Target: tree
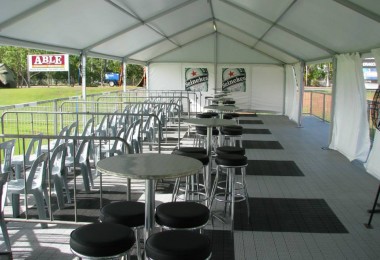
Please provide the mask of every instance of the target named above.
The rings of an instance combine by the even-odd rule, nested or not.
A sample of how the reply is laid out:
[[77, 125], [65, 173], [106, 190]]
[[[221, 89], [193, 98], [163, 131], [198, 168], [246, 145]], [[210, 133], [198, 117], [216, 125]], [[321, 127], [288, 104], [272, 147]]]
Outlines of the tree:
[[330, 63], [320, 63], [322, 64], [308, 65], [307, 66], [307, 67], [305, 75], [305, 84], [308, 86], [321, 86], [321, 82], [324, 81], [326, 85], [330, 85], [330, 80], [332, 76], [332, 64]]
[[131, 84], [131, 85], [135, 86], [135, 85], [139, 84], [139, 83], [143, 76], [143, 67], [139, 65], [133, 64], [128, 64], [127, 69], [127, 74], [126, 72], [127, 78]]
[[[68, 77], [67, 72], [35, 72], [30, 74], [30, 82], [28, 81], [27, 60], [27, 55], [38, 54], [53, 54], [53, 52], [49, 52], [42, 50], [28, 49], [10, 46], [0, 46], [0, 63], [6, 64], [16, 75], [17, 86], [24, 85], [24, 84], [29, 86], [35, 84], [41, 85], [62, 84], [68, 84], [67, 79]], [[86, 65], [86, 81], [89, 86], [95, 86], [104, 82], [104, 73], [111, 72], [120, 73], [122, 65], [120, 61], [95, 58], [88, 57]], [[79, 84], [79, 77], [80, 57], [75, 55], [69, 55], [69, 65], [70, 69], [69, 76], [71, 85]], [[143, 76], [143, 69], [140, 65], [128, 64], [127, 69], [127, 77], [133, 85], [138, 84]]]

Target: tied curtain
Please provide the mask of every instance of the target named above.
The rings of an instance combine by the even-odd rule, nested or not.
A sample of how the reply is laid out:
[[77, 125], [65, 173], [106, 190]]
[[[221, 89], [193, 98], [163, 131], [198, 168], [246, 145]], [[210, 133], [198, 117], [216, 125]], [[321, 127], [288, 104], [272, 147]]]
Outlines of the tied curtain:
[[363, 162], [367, 160], [368, 153], [370, 148], [369, 127], [367, 115], [367, 105], [362, 66], [362, 60], [359, 53], [353, 54], [345, 54], [337, 55], [337, 67], [335, 92], [334, 113], [332, 124], [332, 136], [329, 148], [339, 151], [351, 161], [356, 160]]
[[285, 115], [291, 120], [299, 124], [299, 115], [298, 117], [299, 109], [299, 93], [298, 89], [299, 87], [296, 78], [295, 71], [296, 69], [300, 69], [300, 64], [298, 63], [295, 67], [291, 65], [285, 65], [286, 80], [285, 85]]
[[[379, 130], [376, 130], [374, 139], [371, 151], [370, 152], [367, 162], [365, 165], [366, 171], [380, 180], [380, 134]], [[375, 59], [378, 76], [380, 76], [380, 48], [378, 49], [373, 49], [372, 52], [373, 56]]]

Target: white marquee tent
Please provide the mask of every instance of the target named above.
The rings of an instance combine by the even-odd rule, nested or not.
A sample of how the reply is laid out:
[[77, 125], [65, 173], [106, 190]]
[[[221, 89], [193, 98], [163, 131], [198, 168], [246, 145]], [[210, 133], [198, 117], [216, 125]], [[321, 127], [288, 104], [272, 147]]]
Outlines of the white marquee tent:
[[[331, 60], [336, 66], [336, 75], [333, 94], [333, 115], [330, 148], [339, 150], [350, 160], [366, 161], [370, 148], [364, 85], [361, 67], [361, 56], [373, 55], [379, 63], [380, 33], [380, 0], [137, 0], [27, 0], [0, 0], [0, 44], [42, 49], [82, 56], [84, 65], [86, 57], [95, 57], [119, 60], [128, 63], [148, 65], [148, 86], [150, 90], [165, 89], [185, 89], [185, 68], [202, 68], [208, 70], [208, 93], [221, 89], [224, 69], [244, 69], [246, 80], [245, 92], [232, 93], [240, 107], [261, 110], [268, 110], [286, 115], [297, 123], [301, 123], [303, 64]], [[380, 177], [379, 164], [368, 168], [369, 172]], [[377, 158], [380, 152], [368, 158]], [[375, 144], [372, 153], [377, 152]], [[374, 165], [369, 161], [367, 165]]]

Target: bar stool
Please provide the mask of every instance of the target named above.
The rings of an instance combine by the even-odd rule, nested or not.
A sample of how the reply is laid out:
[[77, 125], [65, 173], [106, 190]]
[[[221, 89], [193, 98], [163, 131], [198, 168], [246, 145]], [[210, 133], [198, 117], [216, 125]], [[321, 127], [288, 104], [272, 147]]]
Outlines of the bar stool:
[[236, 141], [239, 141], [239, 146], [242, 147], [242, 141], [243, 127], [239, 125], [233, 125], [231, 126], [225, 126], [221, 128], [221, 133], [223, 136], [224, 140], [223, 144], [225, 145], [227, 141], [229, 146], [236, 146]]
[[[207, 142], [206, 143], [207, 135], [207, 127], [203, 126], [196, 126], [196, 134], [194, 142], [194, 146], [203, 147], [201, 146], [205, 147]], [[212, 144], [213, 150], [215, 150], [217, 146], [218, 140], [219, 130], [213, 127], [212, 130]]]
[[184, 202], [171, 202], [163, 203], [156, 207], [156, 211], [155, 216], [156, 223], [165, 229], [172, 229], [201, 230], [207, 224], [210, 216], [210, 211], [208, 207], [202, 204], [196, 202], [190, 201], [186, 201]]
[[211, 259], [212, 251], [212, 247], [210, 239], [205, 235], [189, 231], [183, 230], [171, 230], [153, 234], [147, 239], [146, 244], [145, 251], [146, 255], [149, 259], [156, 260], [204, 260]]
[[[171, 153], [174, 154], [189, 157], [199, 160], [203, 164], [202, 183], [200, 181], [199, 174], [192, 175], [186, 177], [185, 188], [185, 200], [188, 201], [188, 200], [200, 202], [204, 202], [208, 203], [209, 198], [208, 195], [209, 193], [207, 184], [208, 177], [206, 173], [206, 167], [209, 163], [209, 158], [206, 149], [198, 147], [182, 147], [175, 150]], [[176, 201], [180, 187], [181, 178], [177, 178], [174, 187], [173, 192], [172, 201]]]
[[134, 234], [131, 228], [123, 225], [112, 223], [95, 223], [86, 225], [80, 227], [71, 232], [70, 237], [70, 248], [73, 253], [80, 258], [93, 259], [115, 258], [127, 255], [127, 259], [129, 259], [129, 251], [135, 242]]
[[103, 223], [114, 223], [123, 225], [132, 228], [135, 234], [136, 248], [138, 259], [141, 259], [140, 234], [140, 230], [144, 227], [145, 219], [145, 204], [141, 202], [129, 201], [120, 201], [111, 203], [103, 207], [100, 211], [100, 215], [99, 220]]
[[[227, 212], [227, 204], [230, 208], [231, 230], [232, 232], [234, 228], [234, 207], [236, 202], [246, 201], [248, 216], [248, 220], [250, 215], [249, 202], [249, 196], [247, 190], [245, 177], [246, 175], [247, 157], [243, 155], [239, 154], [226, 153], [217, 155], [215, 161], [217, 165], [217, 170], [214, 182], [210, 200], [210, 208], [211, 210], [214, 200], [216, 200], [225, 203], [224, 214], [228, 213]], [[241, 181], [237, 182], [235, 178], [235, 169], [237, 169], [240, 168], [241, 172]], [[219, 181], [220, 175], [223, 171], [226, 173], [226, 177], [224, 181]], [[218, 192], [216, 191], [222, 187], [223, 192]], [[219, 217], [214, 214], [212, 215], [217, 218]], [[224, 187], [221, 186], [224, 184]]]

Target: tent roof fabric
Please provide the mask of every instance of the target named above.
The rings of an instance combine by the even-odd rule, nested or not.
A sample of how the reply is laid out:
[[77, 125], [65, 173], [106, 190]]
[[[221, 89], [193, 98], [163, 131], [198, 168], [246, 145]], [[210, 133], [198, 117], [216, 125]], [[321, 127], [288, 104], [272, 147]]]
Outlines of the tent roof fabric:
[[154, 62], [196, 62], [274, 64], [287, 64], [299, 61], [312, 61], [325, 59], [339, 53], [356, 52], [367, 52], [380, 46], [380, 1], [374, 0], [195, 0], [44, 0], [15, 1], [11, 0], [2, 0], [0, 12], [0, 44], [34, 48], [79, 55], [86, 52], [87, 56], [136, 62], [144, 64]]

